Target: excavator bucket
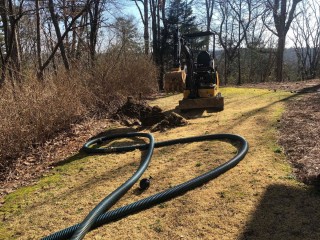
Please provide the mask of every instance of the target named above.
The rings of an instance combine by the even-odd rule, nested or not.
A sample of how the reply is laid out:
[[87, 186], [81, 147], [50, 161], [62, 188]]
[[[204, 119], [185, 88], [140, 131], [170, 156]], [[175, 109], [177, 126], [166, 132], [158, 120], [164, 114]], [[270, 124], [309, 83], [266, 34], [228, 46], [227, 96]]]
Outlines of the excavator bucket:
[[180, 110], [186, 112], [184, 111], [195, 109], [200, 109], [209, 110], [222, 111], [224, 108], [224, 98], [221, 96], [214, 96], [216, 97], [200, 98], [195, 98], [193, 99], [187, 98], [179, 101], [179, 108]]
[[183, 91], [185, 88], [185, 83], [186, 75], [185, 71], [179, 68], [177, 69], [173, 69], [173, 71], [167, 72], [164, 77], [164, 88], [165, 92], [169, 93], [170, 92], [183, 92]]

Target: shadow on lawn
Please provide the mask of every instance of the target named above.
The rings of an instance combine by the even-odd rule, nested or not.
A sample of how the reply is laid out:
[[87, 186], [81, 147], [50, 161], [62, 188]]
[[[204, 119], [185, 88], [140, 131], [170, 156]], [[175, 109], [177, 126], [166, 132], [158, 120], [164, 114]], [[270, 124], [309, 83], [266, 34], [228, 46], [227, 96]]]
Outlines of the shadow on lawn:
[[[242, 123], [245, 120], [256, 115], [260, 112], [266, 111], [267, 110], [274, 105], [281, 102], [286, 102], [294, 99], [300, 96], [302, 96], [311, 93], [319, 92], [320, 88], [320, 84], [315, 86], [304, 88], [302, 89], [289, 96], [279, 100], [271, 102], [266, 105], [262, 107], [259, 107], [247, 112], [243, 113], [241, 117], [237, 118], [233, 124], [230, 128], [234, 126], [234, 125], [238, 125]], [[227, 102], [225, 108], [228, 108], [228, 105], [231, 104]], [[246, 101], [241, 104], [245, 105], [248, 100], [246, 100]]]
[[[132, 128], [119, 128], [117, 129], [111, 129], [101, 132], [94, 136], [93, 136], [87, 140], [89, 141], [94, 139], [117, 134], [121, 134], [126, 133], [135, 132], [136, 130]], [[88, 154], [83, 151], [80, 150], [77, 154], [59, 162], [52, 164], [52, 166], [61, 166], [72, 162], [83, 158], [86, 156], [91, 155], [93, 154]], [[133, 138], [136, 142], [137, 143], [145, 143], [144, 141], [138, 138]], [[125, 145], [127, 144], [131, 145], [133, 143], [131, 142], [124, 142], [126, 141], [122, 142], [121, 145]], [[100, 147], [103, 145], [97, 145], [94, 147]], [[119, 146], [120, 144], [118, 143], [115, 145]], [[104, 154], [99, 154], [102, 155]]]
[[[246, 118], [254, 115], [258, 112], [262, 110], [266, 109], [275, 104], [279, 102], [282, 102], [287, 101], [298, 96], [310, 93], [319, 92], [320, 90], [320, 83], [319, 85], [315, 85], [310, 87], [303, 88], [297, 91], [290, 91], [294, 94], [278, 101], [273, 102], [269, 104], [262, 108], [255, 109], [251, 111], [244, 115], [242, 116]], [[213, 109], [215, 108], [209, 109], [193, 109], [185, 111], [180, 111], [178, 106], [175, 109], [164, 112], [167, 114], [173, 112], [174, 112], [182, 116], [187, 119], [206, 118], [211, 116], [208, 116], [204, 115], [205, 111], [209, 113], [219, 112], [222, 110]], [[254, 101], [254, 98], [257, 98], [263, 95], [266, 95], [270, 93], [265, 93], [263, 94], [254, 96], [247, 99], [245, 100], [248, 101]], [[234, 100], [232, 101], [228, 100], [224, 102], [227, 109], [229, 104], [237, 102], [239, 100]], [[243, 119], [239, 119], [240, 122]], [[241, 103], [244, 104], [246, 103]]]
[[[87, 180], [84, 184], [78, 187], [72, 189], [56, 197], [66, 196], [78, 191], [82, 191], [85, 189], [90, 189], [93, 185], [98, 184], [102, 182], [108, 181], [111, 176], [115, 176], [117, 175], [122, 176], [126, 176], [127, 174], [134, 173], [138, 167], [140, 162], [144, 160], [146, 156], [147, 152], [142, 150], [141, 149], [141, 154], [140, 159], [133, 159], [133, 161], [117, 167], [113, 169], [106, 170], [106, 172], [100, 174]], [[136, 130], [132, 128], [119, 128], [117, 129], [111, 129], [100, 133], [87, 140], [89, 140], [117, 134], [122, 134], [126, 133], [135, 132]], [[55, 164], [54, 166], [62, 166], [84, 158], [88, 156], [95, 155], [93, 154], [88, 154], [80, 150], [77, 154]], [[103, 147], [104, 144], [111, 142], [110, 146], [117, 147], [131, 145], [133, 144], [133, 142], [128, 139], [126, 139], [119, 142], [113, 142], [114, 140], [109, 141], [105, 142], [100, 145], [95, 145], [94, 148]], [[131, 138], [134, 142], [134, 144], [144, 144], [148, 142], [148, 140], [144, 141], [144, 139], [137, 137], [133, 137], [135, 138]], [[98, 153], [97, 155], [103, 156], [107, 156], [109, 154]], [[121, 152], [125, 154], [127, 152]], [[119, 152], [114, 154], [120, 154]]]
[[320, 205], [318, 204], [320, 199], [320, 191], [313, 188], [312, 187], [304, 189], [291, 187], [283, 185], [270, 185], [267, 189], [251, 219], [247, 225], [245, 230], [238, 239], [243, 240], [250, 240], [279, 239], [292, 240], [297, 239], [311, 240], [320, 239]]

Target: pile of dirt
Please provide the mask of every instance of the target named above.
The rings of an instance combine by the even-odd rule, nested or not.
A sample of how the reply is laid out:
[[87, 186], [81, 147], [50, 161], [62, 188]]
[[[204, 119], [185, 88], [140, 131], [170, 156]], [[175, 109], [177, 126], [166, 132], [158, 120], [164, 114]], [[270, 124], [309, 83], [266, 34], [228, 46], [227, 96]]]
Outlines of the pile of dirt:
[[153, 132], [158, 131], [164, 131], [168, 129], [180, 126], [183, 126], [187, 124], [187, 120], [181, 116], [173, 112], [168, 113], [164, 113], [160, 107], [156, 106], [150, 106], [146, 101], [140, 100], [136, 100], [129, 96], [127, 102], [121, 107], [117, 111], [112, 117], [115, 120], [119, 121], [126, 126], [130, 127], [135, 126], [140, 129], [149, 129]]

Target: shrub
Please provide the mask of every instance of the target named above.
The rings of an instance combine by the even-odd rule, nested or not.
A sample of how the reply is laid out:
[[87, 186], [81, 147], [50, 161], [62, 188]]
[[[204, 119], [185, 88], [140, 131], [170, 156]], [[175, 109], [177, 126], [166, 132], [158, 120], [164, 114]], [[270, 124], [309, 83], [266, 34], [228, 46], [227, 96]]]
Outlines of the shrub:
[[25, 77], [19, 85], [13, 86], [7, 83], [0, 89], [0, 115], [1, 119], [0, 130], [0, 173], [6, 172], [14, 162], [17, 157], [27, 153], [32, 149], [58, 134], [62, 131], [69, 129], [73, 123], [77, 123], [89, 117], [103, 117], [116, 110], [123, 102], [128, 95], [134, 96], [147, 95], [156, 91], [156, 84], [157, 70], [150, 60], [144, 56], [129, 54], [111, 54], [100, 55], [94, 67], [83, 67], [74, 68], [68, 72], [60, 71], [55, 75], [51, 75], [41, 82], [37, 81], [35, 77]]

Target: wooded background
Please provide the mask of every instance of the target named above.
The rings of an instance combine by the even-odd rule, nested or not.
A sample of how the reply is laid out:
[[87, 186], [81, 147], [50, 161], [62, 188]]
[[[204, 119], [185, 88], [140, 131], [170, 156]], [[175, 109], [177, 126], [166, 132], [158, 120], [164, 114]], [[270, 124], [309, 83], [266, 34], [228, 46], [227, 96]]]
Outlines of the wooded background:
[[[224, 84], [235, 83], [293, 80], [316, 78], [319, 74], [320, 28], [320, 3], [316, 0], [226, 0], [222, 1], [212, 0], [100, 0], [24, 0], [20, 1], [8, 0], [0, 0], [1, 26], [1, 76], [0, 85], [9, 80], [13, 85], [24, 81], [25, 72], [35, 72], [40, 81], [62, 69], [66, 71], [76, 67], [84, 71], [94, 65], [100, 57], [113, 51], [124, 53], [145, 54], [153, 61], [159, 70], [158, 81], [159, 88], [162, 89], [163, 74], [170, 67], [173, 30], [178, 27], [182, 33], [211, 30], [216, 34], [217, 64]], [[130, 15], [124, 10], [131, 6], [136, 8], [138, 14]], [[290, 50], [284, 49], [289, 44]]]

